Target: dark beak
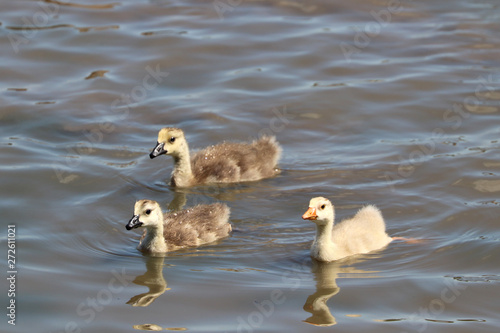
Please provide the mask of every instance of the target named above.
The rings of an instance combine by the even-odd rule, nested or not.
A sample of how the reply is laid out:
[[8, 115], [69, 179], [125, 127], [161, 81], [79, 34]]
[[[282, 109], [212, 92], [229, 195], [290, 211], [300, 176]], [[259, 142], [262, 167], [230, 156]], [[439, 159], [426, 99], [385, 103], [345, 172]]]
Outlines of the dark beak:
[[129, 230], [136, 228], [137, 228], [143, 225], [143, 223], [139, 221], [139, 215], [134, 215], [130, 220], [126, 226], [126, 229]]
[[152, 159], [160, 155], [168, 153], [167, 152], [167, 150], [164, 150], [164, 143], [160, 143], [158, 141], [155, 147], [149, 155], [151, 159]]

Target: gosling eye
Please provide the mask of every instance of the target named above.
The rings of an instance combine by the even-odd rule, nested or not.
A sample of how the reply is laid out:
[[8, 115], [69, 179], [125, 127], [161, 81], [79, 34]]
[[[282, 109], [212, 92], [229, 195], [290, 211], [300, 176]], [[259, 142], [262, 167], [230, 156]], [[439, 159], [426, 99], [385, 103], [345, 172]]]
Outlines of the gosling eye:
[[322, 205], [321, 205], [320, 209], [323, 209], [321, 210], [325, 209], [325, 204], [324, 204]]
[[146, 215], [150, 215], [151, 211], [152, 210], [148, 209], [145, 211]]
[[169, 140], [170, 143], [176, 142], [175, 141], [176, 138], [175, 137], [171, 137]]

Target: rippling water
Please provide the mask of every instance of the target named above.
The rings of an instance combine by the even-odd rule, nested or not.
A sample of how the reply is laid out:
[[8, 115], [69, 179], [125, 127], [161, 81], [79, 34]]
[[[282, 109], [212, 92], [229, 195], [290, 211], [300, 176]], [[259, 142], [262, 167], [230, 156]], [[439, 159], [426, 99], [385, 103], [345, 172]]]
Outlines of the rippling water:
[[[500, 65], [500, 7], [498, 1], [291, 1], [195, 1], [78, 1], [49, 0], [43, 1], [3, 1], [0, 5], [0, 76], [0, 119], [2, 251], [7, 251], [7, 225], [16, 224], [17, 303], [16, 326], [8, 325], [5, 315], [0, 324], [1, 332], [129, 332], [158, 329], [215, 332], [316, 332], [330, 330], [345, 332], [498, 332], [500, 288], [499, 156]], [[251, 183], [173, 190], [166, 183], [173, 165], [169, 158], [148, 159], [159, 129], [165, 125], [184, 128], [192, 149], [226, 140], [245, 141], [272, 132], [283, 145], [282, 174], [274, 178]], [[185, 195], [188, 205], [224, 201], [232, 208], [233, 236], [210, 246], [170, 253], [166, 258], [145, 257], [135, 249], [140, 234], [124, 230], [136, 199], [147, 198], [159, 201], [164, 208], [177, 196]], [[382, 209], [390, 235], [425, 239], [419, 245], [393, 241], [386, 249], [335, 263], [321, 264], [311, 261], [308, 250], [314, 234], [314, 225], [301, 219], [311, 197], [321, 195], [332, 199], [340, 219], [351, 215], [365, 203], [374, 203]], [[2, 305], [8, 304], [6, 284], [2, 283]]]

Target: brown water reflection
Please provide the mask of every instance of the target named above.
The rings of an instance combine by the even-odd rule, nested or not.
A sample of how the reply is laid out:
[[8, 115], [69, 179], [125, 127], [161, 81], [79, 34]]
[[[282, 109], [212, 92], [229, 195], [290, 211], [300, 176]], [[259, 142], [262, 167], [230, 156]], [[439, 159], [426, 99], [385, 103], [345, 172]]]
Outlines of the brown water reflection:
[[[337, 284], [337, 278], [372, 278], [377, 277], [374, 271], [365, 271], [355, 268], [356, 263], [362, 262], [364, 260], [354, 257], [335, 262], [325, 263], [327, 262], [320, 262], [316, 260], [312, 260], [311, 272], [314, 274], [314, 279], [316, 282], [316, 291], [308, 297], [303, 307], [305, 311], [309, 312], [313, 315], [303, 321], [316, 326], [331, 326], [338, 323], [330, 308], [327, 303], [331, 298], [340, 292], [340, 288]], [[333, 312], [335, 312], [334, 307]]]
[[133, 297], [126, 303], [134, 306], [145, 307], [149, 305], [166, 291], [171, 289], [167, 287], [167, 282], [164, 277], [163, 272], [165, 257], [156, 257], [152, 256], [146, 259], [146, 272], [143, 274], [136, 277], [132, 282], [137, 285], [144, 286], [150, 289], [146, 292]]
[[316, 285], [316, 292], [308, 297], [304, 305], [303, 309], [313, 315], [303, 321], [307, 323], [318, 326], [331, 326], [337, 324], [336, 318], [332, 314], [330, 309], [327, 304], [328, 300], [339, 292], [341, 290], [337, 285], [336, 281], [338, 274], [339, 267], [337, 263], [326, 263], [314, 262], [313, 271], [315, 275]]

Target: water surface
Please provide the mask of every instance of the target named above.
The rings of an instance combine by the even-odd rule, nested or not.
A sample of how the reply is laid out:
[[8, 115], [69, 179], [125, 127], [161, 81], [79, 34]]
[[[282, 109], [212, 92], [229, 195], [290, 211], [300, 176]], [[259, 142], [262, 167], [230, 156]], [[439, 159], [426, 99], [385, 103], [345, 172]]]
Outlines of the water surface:
[[[1, 5], [0, 129], [2, 248], [7, 249], [7, 224], [17, 225], [17, 326], [1, 321], [1, 332], [131, 332], [158, 329], [197, 332], [422, 332], [497, 332], [500, 325], [499, 208], [500, 7], [496, 1], [342, 1], [115, 1], [4, 1]], [[166, 184], [173, 164], [169, 158], [148, 159], [159, 129], [164, 126], [182, 127], [193, 150], [225, 140], [243, 141], [274, 133], [283, 147], [280, 176], [257, 182], [176, 190]], [[148, 198], [160, 202], [165, 209], [177, 194], [185, 195], [188, 205], [221, 201], [230, 205], [234, 234], [216, 244], [172, 253], [164, 258], [145, 256], [135, 250], [140, 232], [124, 230], [136, 199]], [[390, 235], [424, 239], [425, 243], [413, 244], [398, 241], [379, 251], [335, 263], [319, 264], [308, 257], [315, 226], [301, 219], [311, 197], [321, 195], [330, 198], [336, 206], [338, 219], [349, 217], [368, 202], [382, 209]], [[7, 304], [7, 289], [2, 287], [3, 305]]]

